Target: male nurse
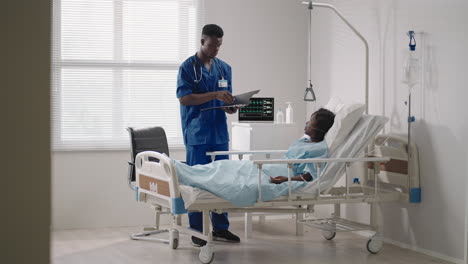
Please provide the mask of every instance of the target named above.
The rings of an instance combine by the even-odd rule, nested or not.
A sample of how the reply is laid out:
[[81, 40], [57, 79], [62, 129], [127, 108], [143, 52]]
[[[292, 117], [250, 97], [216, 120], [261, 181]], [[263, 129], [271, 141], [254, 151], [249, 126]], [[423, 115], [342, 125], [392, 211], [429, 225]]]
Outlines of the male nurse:
[[[206, 164], [212, 162], [210, 157], [205, 154], [210, 151], [229, 151], [229, 138], [226, 119], [226, 113], [233, 114], [237, 112], [237, 108], [213, 108], [233, 102], [232, 89], [232, 78], [231, 67], [225, 62], [216, 57], [222, 44], [224, 34], [222, 28], [214, 24], [207, 24], [203, 28], [200, 42], [201, 46], [197, 53], [184, 61], [179, 68], [177, 83], [177, 96], [180, 102], [181, 121], [186, 152], [186, 161], [188, 165]], [[219, 214], [211, 212], [211, 218], [213, 229], [213, 240], [235, 243], [240, 243], [240, 238], [229, 231], [229, 222], [227, 213]], [[189, 217], [190, 228], [203, 232], [202, 212], [190, 212]], [[200, 247], [206, 245], [206, 241], [192, 236], [192, 245]], [[228, 156], [217, 156], [215, 160], [228, 159]], [[212, 108], [206, 111], [201, 109]]]

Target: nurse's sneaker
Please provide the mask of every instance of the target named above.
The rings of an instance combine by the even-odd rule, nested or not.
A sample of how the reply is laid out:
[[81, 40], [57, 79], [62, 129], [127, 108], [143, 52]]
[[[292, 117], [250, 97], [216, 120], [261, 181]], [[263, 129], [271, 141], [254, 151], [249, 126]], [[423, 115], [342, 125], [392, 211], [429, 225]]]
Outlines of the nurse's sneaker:
[[194, 236], [191, 237], [192, 243], [192, 245], [196, 247], [202, 247], [206, 245], [208, 243], [205, 240], [198, 238]]
[[212, 232], [213, 236], [213, 240], [218, 241], [228, 242], [233, 243], [238, 243], [240, 242], [240, 238], [229, 231], [227, 230], [216, 230]]

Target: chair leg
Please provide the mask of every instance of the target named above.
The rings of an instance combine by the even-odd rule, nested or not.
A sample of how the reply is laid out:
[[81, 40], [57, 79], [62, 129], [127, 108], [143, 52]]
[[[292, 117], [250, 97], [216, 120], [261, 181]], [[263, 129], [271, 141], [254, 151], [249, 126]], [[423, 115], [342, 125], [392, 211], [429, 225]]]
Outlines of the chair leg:
[[169, 240], [168, 239], [164, 239], [151, 237], [150, 236], [164, 233], [169, 232], [169, 229], [165, 229], [161, 230], [159, 229], [160, 225], [160, 215], [166, 212], [161, 212], [161, 208], [160, 206], [156, 206], [154, 207], [155, 211], [155, 226], [153, 227], [145, 227], [143, 232], [139, 233], [132, 234], [130, 235], [131, 239], [136, 240], [152, 241], [161, 242], [168, 244], [169, 244]]
[[151, 241], [162, 242], [168, 244], [169, 244], [169, 240], [167, 239], [163, 239], [150, 237], [148, 236], [169, 232], [169, 229], [165, 229], [163, 230], [145, 231], [144, 232], [132, 234], [130, 235], [131, 239], [136, 240]]
[[160, 225], [160, 221], [161, 209], [160, 207], [154, 207], [155, 211], [155, 225], [150, 227], [144, 227], [144, 231], [152, 231], [159, 230]]

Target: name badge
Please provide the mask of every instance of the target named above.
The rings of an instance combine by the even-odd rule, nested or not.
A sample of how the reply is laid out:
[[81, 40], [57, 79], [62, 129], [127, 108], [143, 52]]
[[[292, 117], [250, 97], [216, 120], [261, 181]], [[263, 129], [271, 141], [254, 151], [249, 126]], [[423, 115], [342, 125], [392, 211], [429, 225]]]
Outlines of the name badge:
[[228, 81], [223, 79], [221, 80], [219, 80], [218, 83], [218, 87], [221, 88], [227, 88], [228, 86]]

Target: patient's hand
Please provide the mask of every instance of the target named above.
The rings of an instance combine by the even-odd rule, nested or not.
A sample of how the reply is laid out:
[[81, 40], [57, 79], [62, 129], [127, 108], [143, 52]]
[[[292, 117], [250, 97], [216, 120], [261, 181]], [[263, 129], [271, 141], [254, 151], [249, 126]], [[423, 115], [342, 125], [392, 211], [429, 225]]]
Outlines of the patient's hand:
[[284, 176], [271, 177], [270, 175], [271, 184], [272, 183], [279, 184], [288, 180], [288, 178]]

